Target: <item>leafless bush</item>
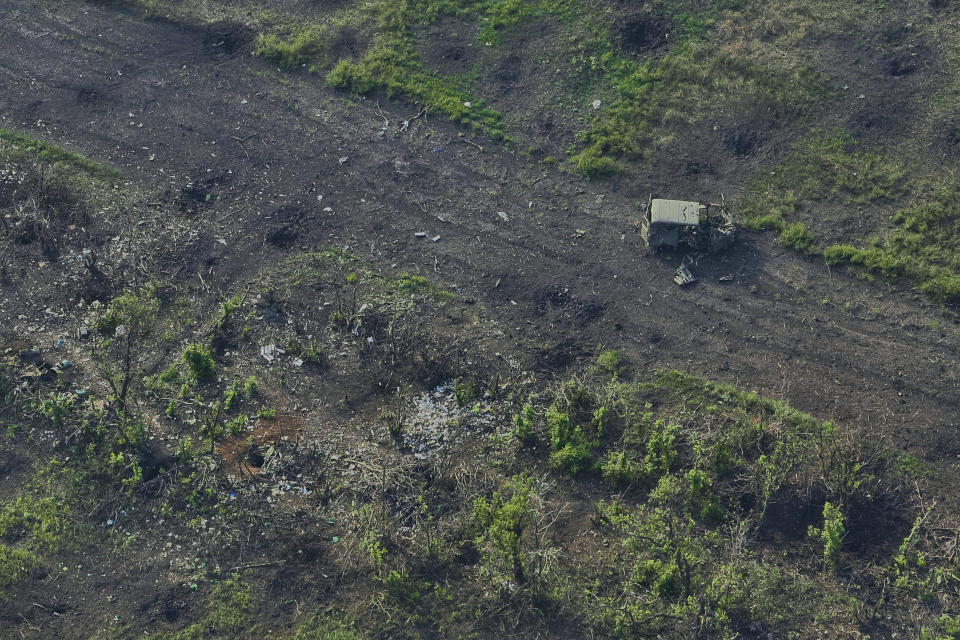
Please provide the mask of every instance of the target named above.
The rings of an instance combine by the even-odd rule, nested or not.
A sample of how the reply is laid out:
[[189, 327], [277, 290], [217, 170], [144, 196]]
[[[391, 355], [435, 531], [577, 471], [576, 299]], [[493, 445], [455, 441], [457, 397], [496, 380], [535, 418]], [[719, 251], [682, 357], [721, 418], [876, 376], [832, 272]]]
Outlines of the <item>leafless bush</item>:
[[0, 283], [4, 284], [9, 282], [11, 276], [10, 272], [13, 265], [13, 252], [14, 244], [12, 238], [5, 232], [0, 238]]
[[2, 218], [4, 235], [22, 244], [39, 243], [45, 255], [54, 260], [59, 253], [59, 237], [66, 226], [82, 224], [90, 220], [81, 194], [69, 180], [54, 167], [43, 163], [24, 164], [7, 162], [0, 170], [0, 206], [12, 210]]

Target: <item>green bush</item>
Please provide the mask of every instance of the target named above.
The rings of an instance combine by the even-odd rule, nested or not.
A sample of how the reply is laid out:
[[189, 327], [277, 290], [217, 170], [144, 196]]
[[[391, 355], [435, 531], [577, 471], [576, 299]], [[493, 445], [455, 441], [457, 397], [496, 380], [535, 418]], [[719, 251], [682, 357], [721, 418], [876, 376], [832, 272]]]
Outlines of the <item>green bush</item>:
[[262, 419], [266, 419], [271, 420], [275, 419], [277, 414], [276, 409], [271, 407], [261, 407], [257, 412], [258, 417]]
[[595, 359], [594, 366], [595, 371], [617, 378], [622, 371], [624, 363], [622, 353], [614, 349], [602, 349]]
[[807, 254], [816, 252], [817, 245], [816, 240], [812, 234], [803, 223], [797, 222], [784, 225], [778, 238], [781, 243], [786, 246]]
[[458, 403], [461, 406], [465, 406], [473, 402], [479, 398], [481, 394], [481, 390], [477, 381], [471, 377], [458, 377], [454, 382], [454, 393]]
[[841, 245], [832, 245], [824, 249], [823, 255], [828, 265], [836, 265], [841, 263], [854, 261], [861, 251], [851, 245]]
[[40, 565], [40, 559], [33, 553], [24, 549], [12, 548], [0, 543], [0, 598], [4, 595], [5, 589], [19, 581], [28, 571]]
[[210, 382], [215, 376], [215, 365], [212, 356], [205, 346], [197, 344], [189, 345], [183, 353], [182, 360], [188, 367], [192, 378], [198, 382]]
[[575, 474], [593, 469], [596, 464], [586, 437], [581, 426], [573, 425], [571, 413], [561, 409], [556, 402], [546, 411], [546, 419], [551, 439], [551, 444], [553, 451], [550, 456], [550, 463], [554, 468], [566, 473]]
[[596, 461], [588, 444], [582, 440], [578, 429], [577, 434], [578, 439], [567, 443], [552, 452], [549, 459], [551, 465], [554, 469], [567, 474], [574, 475], [584, 472], [596, 470]]
[[122, 325], [126, 327], [128, 336], [132, 339], [145, 336], [155, 324], [157, 315], [159, 311], [159, 301], [155, 286], [149, 285], [134, 291], [127, 292], [112, 299], [108, 305], [106, 312], [98, 322], [96, 327], [99, 331], [112, 336], [118, 326]]
[[530, 447], [534, 446], [538, 442], [538, 437], [535, 428], [535, 411], [531, 403], [527, 402], [523, 407], [520, 412], [513, 417], [514, 428], [512, 434], [523, 446]]
[[527, 573], [524, 555], [524, 533], [533, 522], [533, 514], [529, 504], [532, 487], [531, 478], [524, 476], [512, 476], [501, 489], [493, 493], [490, 499], [478, 498], [474, 501], [472, 521], [475, 532], [475, 545], [484, 552], [488, 561], [495, 570], [507, 572], [520, 585], [526, 581]]
[[601, 468], [601, 473], [605, 482], [615, 488], [624, 488], [638, 483], [644, 479], [646, 475], [641, 465], [630, 458], [626, 452], [618, 451], [610, 454], [604, 462]]
[[626, 172], [626, 167], [622, 164], [613, 159], [602, 154], [606, 145], [596, 145], [576, 156], [576, 165], [578, 170], [585, 175], [589, 177], [608, 177], [624, 173]]
[[840, 554], [842, 547], [842, 540], [845, 533], [843, 514], [839, 506], [834, 506], [829, 501], [824, 504], [823, 511], [823, 518], [824, 522], [822, 528], [809, 527], [808, 532], [809, 537], [818, 538], [823, 544], [823, 554], [826, 561], [833, 569], [838, 570], [841, 566], [841, 559]]

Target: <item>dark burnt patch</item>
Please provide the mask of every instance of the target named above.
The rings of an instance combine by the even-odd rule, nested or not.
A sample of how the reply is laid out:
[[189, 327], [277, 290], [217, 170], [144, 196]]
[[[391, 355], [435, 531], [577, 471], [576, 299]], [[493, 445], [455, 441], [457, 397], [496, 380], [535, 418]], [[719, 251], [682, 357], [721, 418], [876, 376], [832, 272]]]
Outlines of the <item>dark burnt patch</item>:
[[283, 225], [269, 230], [266, 235], [266, 242], [272, 246], [283, 249], [290, 247], [295, 242], [298, 237], [297, 231], [289, 225]]
[[578, 360], [584, 352], [574, 341], [566, 340], [559, 343], [546, 345], [536, 351], [535, 358], [537, 367], [541, 369], [552, 370], [561, 370], [570, 366]]
[[707, 175], [714, 176], [716, 175], [716, 168], [712, 163], [704, 161], [696, 161], [692, 160], [686, 162], [683, 169], [683, 174], [687, 176]]
[[521, 77], [523, 64], [522, 59], [516, 55], [509, 55], [499, 64], [494, 73], [494, 77], [498, 80], [505, 83], [513, 83]]
[[626, 18], [622, 21], [617, 33], [617, 38], [624, 50], [637, 54], [641, 54], [656, 50], [667, 45], [672, 24], [668, 18], [649, 12], [640, 12]]
[[190, 174], [190, 181], [181, 188], [178, 200], [178, 206], [181, 212], [188, 213], [193, 213], [211, 206], [215, 201], [214, 188], [228, 181], [228, 174], [222, 171], [210, 172], [196, 167]]
[[762, 145], [763, 139], [761, 132], [755, 129], [747, 127], [739, 127], [724, 134], [723, 145], [727, 150], [735, 155], [742, 156], [746, 156], [751, 155]]
[[905, 76], [913, 73], [918, 70], [919, 65], [916, 52], [898, 52], [889, 58], [886, 65], [888, 74], [895, 77]]
[[333, 38], [330, 44], [330, 51], [334, 52], [341, 57], [347, 56], [356, 59], [368, 48], [369, 42], [358, 30], [352, 27], [346, 26], [339, 29]]
[[533, 307], [537, 316], [542, 316], [546, 311], [548, 307], [556, 308], [560, 308], [566, 305], [570, 301], [569, 290], [557, 284], [555, 284], [544, 288], [539, 291], [534, 298], [533, 303]]
[[938, 141], [938, 145], [942, 153], [946, 156], [952, 158], [960, 158], [960, 117], [957, 117], [946, 123], [938, 122], [933, 125], [933, 137]]
[[881, 135], [900, 128], [903, 120], [902, 113], [883, 104], [872, 104], [868, 103], [851, 117], [849, 128], [864, 136], [871, 135]]
[[203, 51], [209, 55], [216, 56], [233, 56], [249, 49], [255, 35], [249, 28], [237, 23], [224, 21], [209, 25], [204, 33], [203, 42]]
[[74, 87], [75, 97], [75, 104], [83, 108], [92, 108], [98, 106], [107, 101], [114, 90], [114, 87], [107, 85], [82, 85], [84, 86]]

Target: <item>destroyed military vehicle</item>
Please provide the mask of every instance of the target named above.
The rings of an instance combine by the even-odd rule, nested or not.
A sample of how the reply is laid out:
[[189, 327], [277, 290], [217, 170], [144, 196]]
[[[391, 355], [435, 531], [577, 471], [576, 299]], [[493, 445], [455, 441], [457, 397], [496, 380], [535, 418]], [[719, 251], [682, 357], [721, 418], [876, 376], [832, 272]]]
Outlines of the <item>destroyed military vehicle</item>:
[[660, 199], [655, 199], [651, 196], [648, 201], [641, 224], [642, 237], [649, 247], [656, 249], [663, 247], [676, 248], [683, 245], [695, 250], [716, 254], [732, 245], [735, 234], [735, 228], [727, 206], [723, 204], [704, 204], [697, 202]]

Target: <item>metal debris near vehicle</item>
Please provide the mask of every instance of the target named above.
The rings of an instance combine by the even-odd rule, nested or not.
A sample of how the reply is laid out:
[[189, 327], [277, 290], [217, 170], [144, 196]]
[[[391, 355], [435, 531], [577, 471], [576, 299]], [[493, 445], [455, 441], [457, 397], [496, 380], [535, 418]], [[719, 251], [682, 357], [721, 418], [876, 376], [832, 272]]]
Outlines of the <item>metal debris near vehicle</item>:
[[698, 281], [698, 279], [684, 263], [675, 271], [674, 278], [675, 283], [682, 287]]

